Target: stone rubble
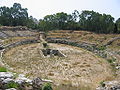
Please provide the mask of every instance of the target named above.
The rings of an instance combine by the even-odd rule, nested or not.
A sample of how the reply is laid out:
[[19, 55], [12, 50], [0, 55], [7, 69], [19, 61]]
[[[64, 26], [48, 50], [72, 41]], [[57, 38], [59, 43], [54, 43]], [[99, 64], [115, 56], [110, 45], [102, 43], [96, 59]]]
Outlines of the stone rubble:
[[105, 81], [107, 82], [103, 82], [101, 86], [97, 87], [96, 90], [120, 90], [120, 82], [118, 81]]
[[[39, 77], [35, 78], [32, 80], [25, 77], [25, 75], [21, 74], [19, 74], [15, 79], [15, 74], [11, 72], [0, 72], [0, 90], [20, 90], [18, 89], [23, 90], [40, 90], [38, 89], [42, 88], [43, 84], [48, 82], [52, 83], [52, 81], [50, 80], [44, 80]], [[12, 83], [16, 83], [16, 84], [20, 86], [16, 89], [17, 88], [9, 88], [5, 86], [10, 83], [12, 82]]]

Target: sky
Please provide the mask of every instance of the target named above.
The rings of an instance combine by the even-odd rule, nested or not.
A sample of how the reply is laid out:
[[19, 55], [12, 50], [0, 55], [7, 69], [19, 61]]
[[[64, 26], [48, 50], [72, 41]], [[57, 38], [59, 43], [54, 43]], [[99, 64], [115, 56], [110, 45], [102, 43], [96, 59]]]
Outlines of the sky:
[[27, 8], [28, 10], [29, 16], [31, 15], [36, 18], [38, 19], [42, 19], [44, 16], [57, 13], [60, 12], [65, 12], [69, 14], [73, 12], [74, 10], [78, 10], [80, 12], [83, 10], [92, 10], [100, 13], [103, 14], [103, 13], [112, 15], [115, 19], [116, 19], [120, 18], [120, 0], [0, 0], [0, 7], [2, 6], [6, 6], [10, 7], [15, 3], [19, 3], [21, 4], [23, 8]]

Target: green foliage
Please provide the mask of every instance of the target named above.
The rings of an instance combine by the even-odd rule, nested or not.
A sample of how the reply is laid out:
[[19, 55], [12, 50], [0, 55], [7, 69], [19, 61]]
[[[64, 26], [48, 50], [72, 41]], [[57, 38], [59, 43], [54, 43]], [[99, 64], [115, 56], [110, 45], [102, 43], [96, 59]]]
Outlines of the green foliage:
[[0, 67], [0, 72], [7, 72], [7, 69], [4, 67]]
[[28, 18], [27, 8], [26, 10], [26, 8], [22, 8], [21, 5], [22, 4], [16, 3], [15, 2], [13, 6], [9, 8], [10, 7], [7, 7], [3, 6], [5, 7], [0, 7], [0, 24], [4, 26], [21, 26], [19, 25], [24, 26], [25, 26], [27, 22]]
[[104, 81], [101, 81], [100, 84], [102, 87], [105, 87]]
[[42, 88], [42, 90], [53, 90], [51, 84], [49, 83], [45, 83]]
[[26, 8], [22, 8], [20, 3], [13, 3], [15, 4], [11, 7], [10, 8], [5, 6], [1, 7], [0, 8], [0, 25], [7, 26], [26, 26], [33, 29], [38, 29], [46, 32], [50, 30], [62, 29], [63, 30], [67, 29], [72, 30], [86, 30], [98, 33], [120, 33], [120, 17], [114, 24], [114, 18], [110, 15], [105, 14], [101, 14], [97, 12], [85, 10], [80, 13], [76, 10], [71, 14], [68, 14], [64, 12], [62, 12], [50, 15], [46, 15], [44, 18], [39, 20], [39, 22], [34, 18], [32, 16], [28, 17], [28, 13]]
[[0, 23], [0, 28], [2, 26]]
[[115, 77], [117, 75], [116, 72], [116, 64], [114, 62], [117, 60], [114, 58], [110, 58], [112, 59], [107, 59], [107, 60], [110, 64], [111, 65], [111, 69], [114, 73]]
[[104, 15], [97, 13], [99, 12], [90, 11], [84, 10], [86, 11], [82, 11], [81, 15], [80, 13], [80, 18], [79, 22], [81, 26], [82, 29], [87, 29], [85, 30], [93, 31], [99, 33], [112, 33], [114, 29], [114, 21], [113, 23], [114, 19], [111, 15], [102, 14]]
[[106, 48], [106, 46], [98, 46], [98, 50], [105, 50]]
[[120, 17], [116, 22], [116, 28], [117, 28], [116, 32], [119, 33], [120, 33]]
[[37, 19], [32, 17], [33, 16], [30, 16], [27, 21], [27, 27], [33, 29], [37, 29], [38, 27], [38, 23]]
[[48, 44], [47, 43], [43, 43], [43, 47], [45, 48], [49, 48]]
[[5, 86], [8, 88], [16, 88], [16, 90], [19, 86], [19, 84], [12, 81], [10, 82]]
[[108, 62], [112, 64], [117, 60], [114, 58], [111, 59], [107, 59]]
[[63, 29], [76, 30], [81, 30], [79, 29], [87, 30], [98, 33], [116, 33], [117, 26], [114, 22], [114, 18], [110, 15], [102, 14], [97, 13], [99, 12], [89, 11], [85, 10], [84, 12], [83, 10], [81, 14], [79, 14], [79, 13], [76, 9], [72, 14], [68, 14], [63, 12], [54, 14], [52, 15], [48, 15], [43, 18], [45, 19], [41, 19], [39, 22], [39, 25], [38, 26], [40, 30], [46, 31], [56, 29], [61, 29], [65, 30]]

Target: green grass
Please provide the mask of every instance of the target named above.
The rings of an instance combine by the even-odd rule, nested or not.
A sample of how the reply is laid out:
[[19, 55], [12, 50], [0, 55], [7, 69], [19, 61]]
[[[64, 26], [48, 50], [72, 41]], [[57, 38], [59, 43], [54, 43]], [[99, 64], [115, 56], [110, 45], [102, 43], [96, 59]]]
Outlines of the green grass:
[[19, 86], [19, 84], [12, 81], [10, 82], [5, 86], [8, 88], [16, 88], [16, 90]]
[[110, 63], [111, 67], [112, 70], [114, 74], [112, 75], [116, 76], [117, 75], [116, 72], [116, 65], [113, 63], [117, 60], [114, 58], [110, 59], [107, 59], [108, 63]]
[[53, 90], [52, 87], [53, 86], [49, 83], [45, 83], [42, 88], [42, 90]]
[[107, 48], [104, 46], [98, 46], [98, 50], [105, 50]]
[[4, 67], [0, 67], [0, 72], [7, 72], [7, 69]]

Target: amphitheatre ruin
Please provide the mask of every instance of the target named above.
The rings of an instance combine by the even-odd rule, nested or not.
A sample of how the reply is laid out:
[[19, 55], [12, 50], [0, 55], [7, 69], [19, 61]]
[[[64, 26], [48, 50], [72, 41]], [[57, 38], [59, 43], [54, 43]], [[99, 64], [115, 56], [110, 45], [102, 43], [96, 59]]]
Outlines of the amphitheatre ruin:
[[[19, 26], [20, 27], [0, 27], [0, 50], [1, 54], [0, 59], [0, 66], [6, 67], [9, 71], [18, 73], [19, 74], [23, 74], [29, 78], [32, 79], [36, 77], [39, 77], [43, 79], [47, 79], [53, 81], [53, 86], [59, 86], [54, 89], [59, 88], [58, 90], [70, 90], [78, 90], [83, 87], [83, 90], [93, 90], [99, 86], [100, 82], [105, 81], [109, 81], [116, 80], [116, 75], [118, 80], [120, 78], [119, 74], [119, 70], [120, 69], [116, 69], [117, 66], [119, 68], [119, 63], [118, 65], [120, 58], [120, 50], [117, 49], [120, 47], [119, 38], [116, 39], [115, 37], [120, 37], [120, 35], [103, 35], [99, 36], [96, 34], [91, 32], [83, 31], [75, 31], [71, 32], [67, 30], [51, 31], [46, 35], [44, 32], [35, 31], [28, 28]], [[115, 62], [112, 62], [113, 65], [115, 63], [114, 67], [106, 60], [109, 60], [115, 58]], [[111, 48], [111, 44], [112, 45], [116, 48], [115, 49]], [[89, 41], [87, 41], [88, 39], [89, 37]], [[103, 48], [106, 47], [105, 49]]]

